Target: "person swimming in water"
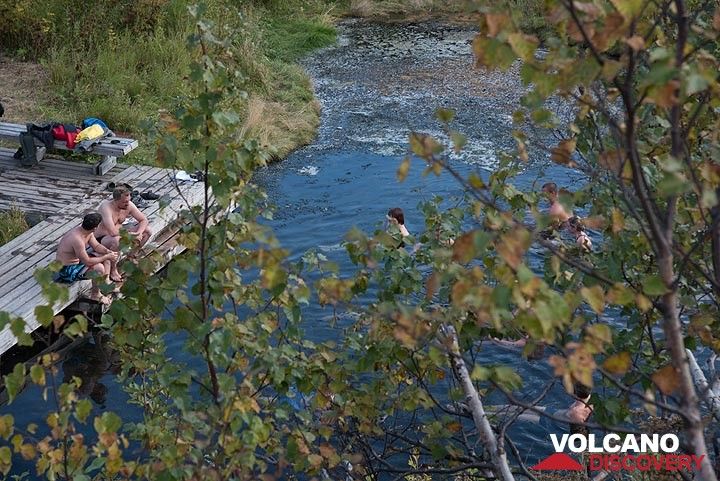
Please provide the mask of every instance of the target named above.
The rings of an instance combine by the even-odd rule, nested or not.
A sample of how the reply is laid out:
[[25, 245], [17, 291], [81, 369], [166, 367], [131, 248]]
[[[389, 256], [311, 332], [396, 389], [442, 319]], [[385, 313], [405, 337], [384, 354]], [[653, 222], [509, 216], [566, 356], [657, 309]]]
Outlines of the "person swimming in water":
[[576, 245], [586, 252], [592, 251], [592, 242], [586, 231], [581, 219], [577, 216], [573, 216], [567, 221], [568, 230], [575, 238]]
[[401, 248], [406, 246], [404, 239], [410, 235], [410, 234], [405, 225], [405, 221], [404, 214], [402, 209], [398, 207], [394, 207], [389, 210], [386, 216], [389, 226], [393, 226], [398, 229], [402, 237], [398, 246], [397, 247]]
[[390, 209], [387, 214], [387, 219], [391, 225], [397, 226], [402, 236], [406, 237], [410, 235], [409, 232], [405, 226], [405, 222], [403, 210], [399, 207], [395, 207]]

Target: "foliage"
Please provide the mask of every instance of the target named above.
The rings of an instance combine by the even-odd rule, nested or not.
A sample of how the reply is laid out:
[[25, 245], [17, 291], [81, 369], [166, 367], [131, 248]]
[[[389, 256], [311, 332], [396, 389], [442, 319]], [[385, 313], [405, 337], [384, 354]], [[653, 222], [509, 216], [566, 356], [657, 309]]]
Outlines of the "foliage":
[[[547, 416], [539, 407], [552, 382], [538, 392], [525, 393], [523, 380], [511, 366], [488, 362], [483, 355], [492, 338], [522, 339], [528, 357], [547, 347], [555, 374], [570, 394], [578, 383], [593, 388], [594, 420], [585, 425], [624, 433], [681, 420], [684, 451], [706, 457], [695, 479], [714, 481], [708, 444], [719, 424], [702, 420], [720, 417], [707, 397], [715, 384], [696, 391], [687, 352], [720, 352], [717, 294], [720, 289], [720, 226], [718, 219], [717, 63], [716, 41], [720, 18], [713, 5], [671, 0], [661, 6], [621, 0], [601, 5], [549, 0], [547, 51], [538, 53], [539, 40], [523, 32], [507, 13], [487, 11], [473, 46], [479, 65], [507, 68], [521, 58], [521, 74], [528, 87], [514, 136], [519, 149], [489, 175], [459, 176], [448, 155], [463, 148], [465, 136], [452, 130], [453, 111], [436, 111], [451, 146], [419, 133], [410, 134], [410, 154], [397, 170], [401, 181], [419, 160], [426, 175], [453, 175], [467, 191], [463, 202], [448, 208], [441, 198], [422, 205], [426, 233], [404, 240], [396, 230], [348, 233], [346, 247], [357, 272], [345, 278], [333, 273], [321, 256], [310, 253], [294, 264], [259, 218], [267, 199], [251, 182], [252, 172], [271, 157], [241, 132], [235, 99], [245, 97], [242, 61], [233, 54], [243, 32], [208, 20], [202, 8], [195, 9], [187, 93], [151, 130], [160, 165], [207, 174], [204, 205], [187, 212], [179, 243], [188, 250], [171, 264], [164, 276], [152, 275], [159, 259], [145, 259], [130, 267], [123, 294], [103, 320], [123, 358], [123, 380], [132, 402], [142, 410], [142, 421], [124, 424], [118, 414], [106, 412], [92, 420], [98, 438], [78, 436], [78, 425], [90, 422], [88, 407], [67, 384], [54, 391], [59, 408], [47, 418], [48, 430], [17, 427], [11, 417], [0, 417], [0, 435], [13, 445], [0, 448], [0, 469], [8, 473], [14, 455], [38, 462], [39, 474], [49, 478], [268, 479], [324, 476], [378, 479], [386, 477], [479, 479], [530, 476], [509, 430], [525, 411]], [[590, 206], [585, 224], [603, 237], [589, 253], [562, 236], [554, 241], [545, 234], [560, 227], [544, 210], [540, 194], [513, 187], [512, 178], [525, 167], [532, 144], [525, 130], [530, 123], [557, 130], [561, 140], [546, 152], [552, 161], [584, 174], [588, 182], [557, 200], [568, 209]], [[359, 319], [338, 343], [310, 343], [303, 334], [304, 306], [312, 302]], [[4, 380], [11, 398], [27, 379], [43, 387], [56, 369], [51, 355], [28, 368], [20, 364]], [[544, 102], [554, 94], [566, 100], [572, 121], [559, 121]], [[528, 251], [533, 243], [548, 252], [543, 267], [530, 265]], [[88, 324], [76, 318], [68, 334], [84, 333]], [[61, 294], [40, 271], [50, 300]], [[39, 307], [37, 319], [49, 326], [53, 312]], [[183, 365], [172, 358], [179, 343], [188, 359]], [[486, 401], [501, 398], [511, 407], [491, 409]], [[132, 456], [131, 442], [142, 447], [142, 455]]]
[[[716, 218], [718, 177], [714, 175], [717, 152], [717, 35], [720, 17], [712, 3], [671, 1], [660, 4], [620, 1], [604, 4], [559, 1], [545, 3], [548, 27], [547, 51], [539, 52], [540, 40], [526, 33], [507, 11], [487, 10], [473, 47], [479, 66], [508, 68], [521, 58], [521, 76], [530, 89], [516, 115], [518, 151], [485, 179], [475, 175], [461, 180], [471, 198], [465, 212], [466, 224], [451, 246], [426, 239], [414, 257], [395, 251], [386, 234], [354, 237], [350, 252], [363, 273], [383, 287], [378, 305], [363, 319], [372, 334], [360, 350], [373, 354], [373, 368], [392, 373], [408, 385], [386, 384], [387, 411], [372, 416], [396, 415], [407, 391], [410, 411], [424, 410], [435, 423], [392, 447], [407, 452], [418, 449], [439, 469], [449, 459], [468, 468], [486, 458], [472, 454], [479, 435], [466, 428], [467, 408], [438, 399], [432, 372], [447, 372], [445, 353], [453, 357], [441, 333], [450, 325], [457, 332], [468, 363], [481, 359], [481, 338], [527, 336], [526, 355], [539, 342], [559, 350], [548, 359], [570, 394], [576, 384], [603, 385], [623, 395], [615, 399], [597, 399], [596, 419], [607, 428], [624, 421], [633, 402], [644, 402], [652, 414], [659, 408], [681, 415], [687, 451], [705, 459], [697, 479], [716, 480], [708, 447], [714, 428], [703, 423], [701, 415], [720, 416], [707, 396], [714, 394], [692, 378], [685, 348], [695, 349], [701, 343], [714, 352], [719, 350], [717, 315], [720, 232]], [[521, 192], [509, 183], [528, 160], [529, 138], [522, 128], [529, 123], [558, 130], [560, 141], [547, 151], [553, 162], [585, 174], [587, 184], [557, 200], [572, 209], [590, 203], [589, 226], [603, 233], [603, 242], [587, 254], [541, 235], [553, 220], [541, 211], [538, 194]], [[445, 146], [425, 135], [413, 134], [409, 140], [413, 154], [425, 161], [427, 175], [447, 171], [458, 178], [446, 153], [462, 147], [462, 135], [451, 131], [452, 112], [440, 109], [438, 115], [454, 145]], [[519, 381], [510, 369], [478, 364], [471, 374], [482, 394], [493, 388], [502, 391], [509, 402], [525, 407], [534, 403], [515, 396]], [[542, 274], [529, 269], [526, 255], [532, 241], [547, 249], [550, 258]], [[497, 475], [503, 478], [501, 453], [514, 449], [512, 441], [498, 434], [498, 451], [482, 438]], [[563, 96], [574, 119], [567, 125], [546, 108], [545, 100], [554, 94]], [[366, 430], [353, 442], [371, 451], [388, 429]], [[627, 325], [612, 325], [603, 314], [617, 311]], [[445, 389], [451, 400], [459, 388], [451, 380]], [[409, 170], [409, 157], [397, 172], [401, 180]], [[382, 456], [376, 456], [374, 467], [382, 472]], [[455, 380], [461, 383], [463, 374], [453, 370]], [[400, 424], [399, 430], [406, 433], [412, 427]], [[430, 268], [427, 277], [421, 275], [423, 266]], [[472, 390], [463, 389], [462, 396], [472, 396]], [[525, 222], [529, 212], [535, 222]]]

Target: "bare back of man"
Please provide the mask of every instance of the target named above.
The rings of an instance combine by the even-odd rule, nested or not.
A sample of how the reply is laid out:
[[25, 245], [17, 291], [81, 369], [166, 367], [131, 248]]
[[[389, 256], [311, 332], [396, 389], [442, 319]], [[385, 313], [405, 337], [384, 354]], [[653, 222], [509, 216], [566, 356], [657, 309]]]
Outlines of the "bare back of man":
[[[120, 233], [126, 219], [131, 218], [135, 220], [135, 224], [124, 229], [135, 238], [136, 243], [140, 246], [144, 245], [152, 234], [148, 226], [149, 222], [147, 218], [135, 205], [130, 199], [130, 191], [123, 187], [118, 187], [113, 192], [113, 197], [100, 203], [99, 211], [103, 219], [95, 234], [96, 238], [102, 245], [115, 252], [120, 252]], [[110, 273], [112, 279], [122, 278], [115, 264]]]
[[[62, 282], [72, 283], [89, 271], [95, 272], [107, 281], [110, 270], [110, 264], [117, 260], [117, 254], [100, 245], [95, 238], [94, 233], [102, 218], [99, 213], [92, 213], [85, 216], [81, 225], [75, 227], [66, 233], [59, 242], [55, 259], [62, 263], [62, 267], [55, 278]], [[91, 297], [103, 303], [109, 303], [110, 299], [100, 293], [98, 282], [94, 279]], [[89, 245], [98, 255], [91, 257], [86, 250]]]
[[569, 219], [573, 216], [572, 211], [568, 212], [561, 202], [559, 196], [560, 191], [566, 193], [568, 192], [561, 189], [559, 192], [557, 185], [551, 181], [542, 186], [542, 191], [547, 197], [550, 204], [548, 214], [557, 228], [563, 227]]

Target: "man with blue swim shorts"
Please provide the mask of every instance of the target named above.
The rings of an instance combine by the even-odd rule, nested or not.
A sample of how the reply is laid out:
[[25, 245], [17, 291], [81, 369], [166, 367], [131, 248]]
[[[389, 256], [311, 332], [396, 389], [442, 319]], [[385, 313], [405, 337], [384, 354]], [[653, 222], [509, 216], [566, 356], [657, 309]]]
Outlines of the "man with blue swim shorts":
[[[61, 238], [57, 250], [56, 259], [62, 263], [63, 267], [56, 273], [55, 282], [72, 283], [83, 278], [88, 271], [92, 271], [103, 277], [108, 282], [111, 262], [116, 262], [119, 254], [107, 248], [99, 243], [94, 236], [94, 232], [103, 219], [97, 211], [84, 216], [82, 223], [69, 231]], [[110, 304], [110, 298], [101, 294], [98, 286], [97, 279], [93, 279], [93, 285], [90, 297], [104, 304]], [[96, 256], [90, 256], [87, 250], [88, 246], [95, 252]]]

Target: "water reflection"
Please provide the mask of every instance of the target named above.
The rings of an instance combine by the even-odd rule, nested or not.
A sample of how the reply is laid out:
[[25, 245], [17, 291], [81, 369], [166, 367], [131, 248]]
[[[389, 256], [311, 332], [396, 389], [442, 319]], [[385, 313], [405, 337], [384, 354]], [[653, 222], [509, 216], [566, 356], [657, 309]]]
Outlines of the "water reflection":
[[80, 379], [81, 383], [77, 391], [80, 397], [88, 397], [104, 410], [107, 400], [108, 388], [100, 379], [106, 374], [112, 374], [117, 375], [120, 371], [120, 361], [119, 354], [111, 348], [108, 337], [100, 333], [96, 333], [91, 337], [86, 339], [79, 344], [71, 347], [66, 353], [62, 363], [63, 383], [69, 383], [76, 377]]

